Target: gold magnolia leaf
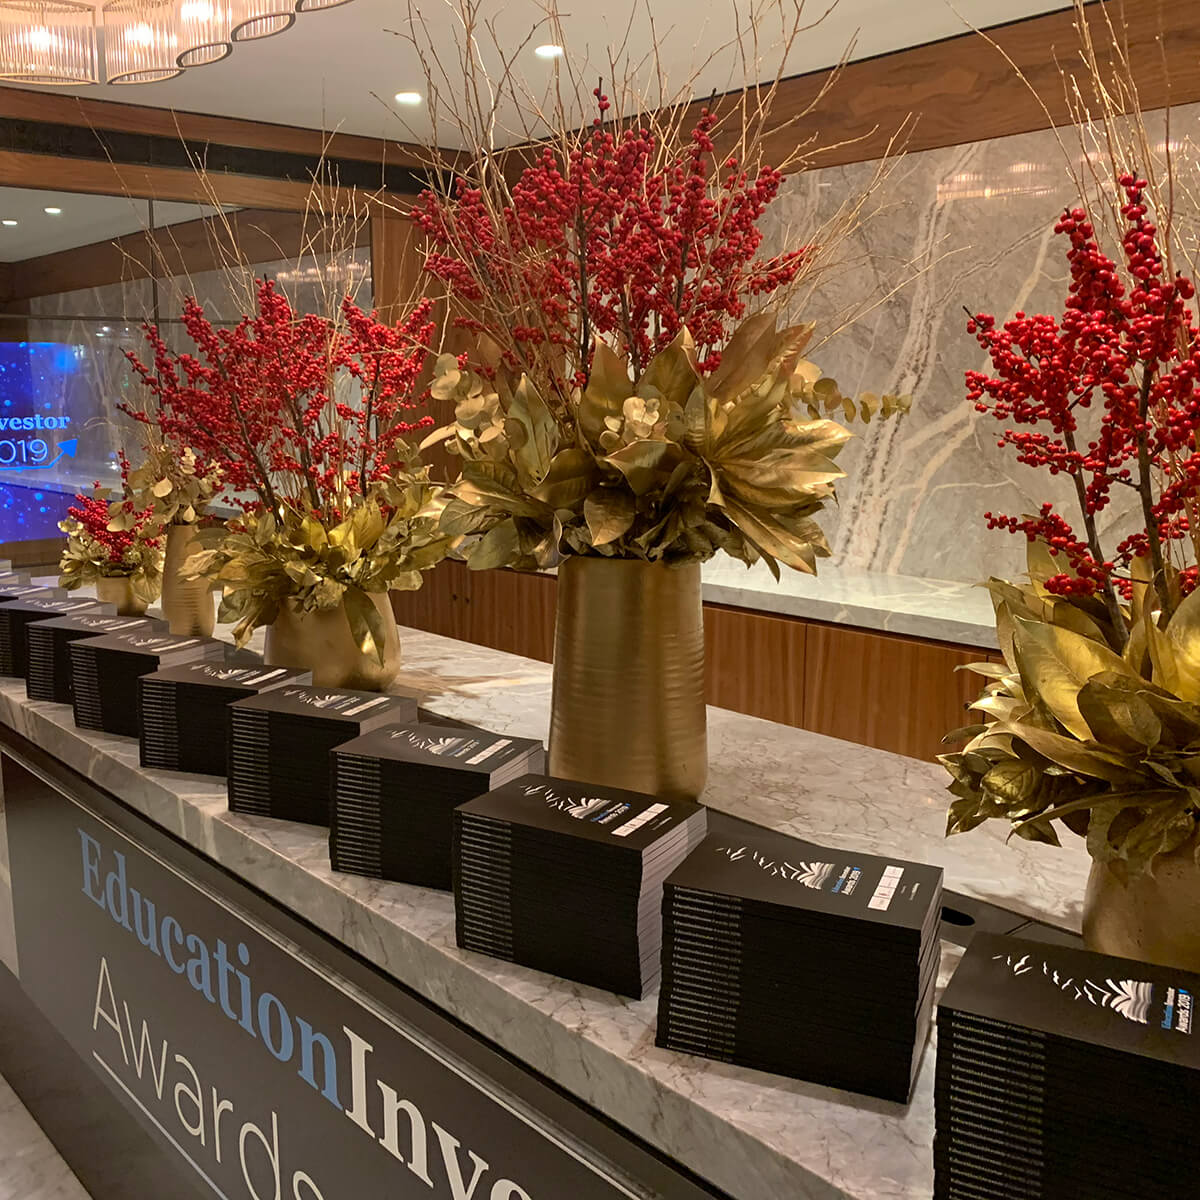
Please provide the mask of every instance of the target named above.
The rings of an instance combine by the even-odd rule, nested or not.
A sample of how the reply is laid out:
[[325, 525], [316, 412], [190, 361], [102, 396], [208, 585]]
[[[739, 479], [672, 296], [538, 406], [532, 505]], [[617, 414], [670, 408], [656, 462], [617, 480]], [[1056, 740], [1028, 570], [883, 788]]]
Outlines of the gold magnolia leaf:
[[595, 445], [606, 428], [606, 420], [619, 418], [625, 400], [634, 392], [627, 363], [604, 342], [597, 339], [587, 386], [580, 396], [577, 412], [580, 425], [587, 438]]
[[1183, 699], [1194, 703], [1200, 701], [1200, 591], [1194, 591], [1181, 601], [1172, 615], [1165, 629], [1165, 635], [1173, 645], [1173, 664], [1177, 686], [1169, 690]]
[[670, 479], [677, 465], [686, 458], [686, 452], [675, 443], [653, 440], [641, 440], [622, 447], [602, 460], [620, 471], [625, 477], [635, 495], [641, 496], [664, 486]]
[[1130, 787], [1145, 779], [1133, 764], [1109, 751], [1094, 745], [1086, 745], [1069, 737], [1036, 727], [1026, 722], [1014, 722], [1004, 726], [1028, 746], [1053, 762], [1076, 774], [1106, 781], [1117, 786]]
[[471, 548], [467, 559], [468, 567], [472, 570], [481, 570], [494, 569], [511, 564], [517, 555], [520, 545], [520, 539], [515, 520], [508, 519], [495, 526], [484, 535], [482, 539]]
[[722, 351], [720, 365], [707, 381], [709, 393], [719, 401], [730, 400], [763, 378], [772, 365], [780, 338], [776, 331], [777, 315], [769, 309], [748, 318], [739, 325]]
[[355, 644], [364, 655], [373, 655], [382, 665], [386, 652], [386, 628], [383, 615], [368, 596], [360, 588], [350, 587], [343, 592], [342, 600]]
[[1158, 744], [1162, 737], [1162, 724], [1149, 704], [1135, 691], [1109, 687], [1095, 677], [1085, 683], [1078, 696], [1078, 708], [1096, 742], [1130, 752], [1145, 750]]
[[598, 547], [607, 545], [620, 539], [631, 527], [636, 516], [636, 505], [633, 495], [622, 487], [605, 487], [589, 493], [584, 503], [584, 515], [593, 546]]
[[525, 435], [523, 445], [513, 447], [513, 461], [526, 487], [536, 486], [544, 479], [558, 443], [558, 426], [553, 415], [538, 391], [527, 376], [522, 378], [515, 391], [508, 413], [508, 419], [518, 425]]
[[683, 407], [692, 393], [699, 379], [696, 363], [695, 346], [691, 336], [685, 326], [668, 346], [654, 357], [638, 381], [636, 391], [642, 397], [658, 395]]
[[597, 472], [596, 461], [590, 452], [579, 449], [570, 448], [561, 451], [554, 456], [542, 481], [537, 487], [530, 489], [530, 495], [545, 504], [551, 509], [575, 509], [592, 489]]
[[1044, 622], [1015, 617], [1014, 650], [1018, 669], [1027, 693], [1038, 698], [1062, 725], [1081, 740], [1090, 739], [1091, 732], [1078, 707], [1078, 696], [1081, 689], [1091, 677], [1105, 671], [1132, 675], [1124, 660], [1103, 645], [1088, 637]]

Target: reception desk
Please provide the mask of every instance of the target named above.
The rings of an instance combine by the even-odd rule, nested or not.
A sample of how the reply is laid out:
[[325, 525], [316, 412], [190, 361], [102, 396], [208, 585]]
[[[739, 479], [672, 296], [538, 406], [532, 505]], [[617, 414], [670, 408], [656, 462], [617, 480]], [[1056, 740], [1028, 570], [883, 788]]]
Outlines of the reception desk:
[[[0, 953], [9, 983], [0, 1071], [32, 1079], [31, 1056], [47, 1054], [45, 1072], [85, 1063], [90, 1085], [138, 1123], [157, 1179], [178, 1173], [176, 1196], [254, 1197], [312, 1200], [413, 1196], [506, 1200], [626, 1196], [926, 1200], [932, 1191], [933, 1043], [929, 1044], [911, 1102], [904, 1107], [655, 1048], [655, 996], [631, 1001], [456, 948], [451, 895], [332, 872], [324, 830], [228, 813], [223, 779], [141, 770], [135, 741], [75, 730], [68, 707], [27, 701], [20, 681], [0, 681], [0, 751], [3, 755], [8, 832], [0, 859]], [[717, 822], [745, 820], [819, 842], [935, 863], [945, 868], [947, 889], [970, 900], [996, 905], [1009, 932], [1032, 920], [1077, 932], [1088, 861], [1081, 844], [1059, 850], [1006, 839], [998, 827], [945, 841], [945, 781], [939, 767], [729, 711], [711, 709], [709, 805]], [[405, 668], [396, 689], [415, 694], [425, 712], [517, 736], [545, 737], [551, 672], [545, 663], [402, 628]], [[212, 1002], [182, 964], [189, 935], [214, 954], [219, 933], [231, 966], [213, 968]], [[195, 1087], [158, 1031], [182, 1022], [180, 1006], [199, 1006], [183, 1026], [194, 1045]], [[154, 896], [158, 954], [120, 908]], [[227, 1101], [224, 1160], [214, 1164], [212, 1114]], [[198, 1090], [208, 1126], [202, 1143], [188, 1098]], [[943, 941], [942, 984], [960, 953], [950, 937]], [[161, 1040], [167, 1083], [152, 1071]], [[333, 1076], [320, 1030], [341, 1064]], [[244, 1187], [237, 1183], [238, 1136], [240, 1130]], [[32, 1023], [28, 1039], [11, 1030], [22, 1019]], [[246, 1006], [238, 998], [243, 975], [252, 993]]]

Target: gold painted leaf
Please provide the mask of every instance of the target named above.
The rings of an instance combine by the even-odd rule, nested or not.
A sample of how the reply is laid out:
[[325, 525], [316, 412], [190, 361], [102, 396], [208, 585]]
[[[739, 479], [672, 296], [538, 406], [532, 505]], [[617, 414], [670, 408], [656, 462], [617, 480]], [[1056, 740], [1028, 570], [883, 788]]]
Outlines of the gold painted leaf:
[[515, 521], [510, 518], [495, 526], [487, 533], [470, 550], [467, 561], [470, 570], [481, 570], [494, 569], [509, 565], [517, 555], [519, 548], [519, 536]]
[[1021, 722], [1005, 726], [1031, 748], [1071, 772], [1092, 778], [1101, 779], [1118, 786], [1130, 786], [1143, 779], [1132, 764], [1107, 750], [1093, 745], [1087, 745], [1068, 737]]
[[609, 488], [596, 489], [584, 501], [584, 513], [593, 546], [599, 547], [616, 541], [630, 529], [636, 516], [636, 503], [631, 493], [623, 488]]
[[779, 336], [776, 331], [777, 318], [773, 311], [765, 310], [748, 318], [739, 325], [722, 351], [721, 364], [708, 380], [709, 393], [719, 400], [729, 400], [759, 381], [767, 373], [775, 356]]
[[686, 459], [686, 452], [675, 443], [655, 440], [643, 440], [634, 442], [620, 448], [603, 460], [621, 472], [636, 495], [640, 496], [662, 487], [669, 481], [677, 465]]
[[1148, 749], [1158, 744], [1162, 737], [1162, 725], [1151, 706], [1135, 691], [1109, 687], [1095, 677], [1085, 683], [1078, 696], [1078, 707], [1096, 742], [1130, 752]]
[[1171, 617], [1165, 629], [1165, 634], [1172, 644], [1172, 655], [1177, 687], [1170, 689], [1181, 698], [1190, 702], [1200, 702], [1200, 591], [1194, 591], [1183, 599]]
[[595, 458], [589, 451], [571, 448], [561, 451], [555, 455], [543, 480], [537, 487], [530, 489], [530, 495], [553, 509], [577, 509], [594, 485], [597, 470]]
[[1064, 727], [1081, 740], [1090, 739], [1091, 732], [1078, 707], [1078, 696], [1081, 689], [1091, 677], [1105, 671], [1131, 675], [1129, 669], [1121, 658], [1103, 645], [1081, 634], [1043, 622], [1016, 617], [1013, 638], [1017, 663], [1027, 694], [1036, 696]]
[[587, 386], [580, 396], [578, 407], [578, 420], [585, 434], [594, 444], [605, 430], [605, 418], [619, 418], [625, 400], [634, 392], [627, 363], [604, 342], [597, 339]]
[[654, 357], [639, 380], [636, 389], [639, 396], [652, 396], [656, 394], [683, 407], [699, 381], [696, 365], [694, 341], [685, 327], [667, 347]]
[[367, 595], [358, 587], [348, 587], [343, 591], [342, 598], [353, 638], [360, 651], [366, 655], [374, 655], [382, 665], [386, 649], [386, 628], [383, 615]]
[[523, 444], [513, 447], [512, 458], [525, 486], [532, 487], [540, 483], [546, 474], [558, 443], [558, 425], [553, 415], [536, 388], [526, 376], [522, 378], [515, 391], [508, 413], [508, 419], [518, 425], [524, 434]]
[[158, 498], [163, 498], [170, 494], [174, 487], [172, 480], [169, 478], [164, 478], [157, 481], [151, 489], [153, 495]]

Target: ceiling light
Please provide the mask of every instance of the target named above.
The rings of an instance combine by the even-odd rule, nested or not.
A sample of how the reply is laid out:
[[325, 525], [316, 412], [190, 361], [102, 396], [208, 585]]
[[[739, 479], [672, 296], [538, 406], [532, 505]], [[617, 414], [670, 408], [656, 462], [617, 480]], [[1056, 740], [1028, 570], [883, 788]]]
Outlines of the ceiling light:
[[172, 0], [107, 0], [102, 9], [105, 57], [105, 73], [107, 82], [115, 84], [148, 83], [171, 79], [182, 72], [177, 61], [180, 51], [180, 14]]
[[238, 16], [235, 20], [233, 31], [233, 41], [240, 42], [270, 36], [288, 29], [295, 22], [296, 0], [237, 0]]
[[17, 225], [18, 221], [14, 219], [3, 219], [0, 223], [1, 224], [6, 227], [12, 227]]
[[0, 80], [33, 84], [71, 85], [99, 83], [95, 9], [91, 5], [70, 0], [0, 0]]
[[183, 0], [179, 7], [180, 25], [180, 42], [177, 59], [179, 67], [193, 67], [206, 65], [223, 59], [233, 51], [232, 30], [235, 18], [233, 0]]
[[394, 98], [396, 103], [404, 106], [413, 106], [421, 104], [423, 99], [421, 93], [413, 91], [403, 91], [395, 94]]
[[553, 44], [544, 44], [535, 48], [534, 53], [540, 58], [549, 60], [558, 58], [564, 56], [564, 49], [561, 45]]
[[61, 215], [62, 209], [59, 207], [52, 206], [44, 208], [44, 212], [49, 215]]

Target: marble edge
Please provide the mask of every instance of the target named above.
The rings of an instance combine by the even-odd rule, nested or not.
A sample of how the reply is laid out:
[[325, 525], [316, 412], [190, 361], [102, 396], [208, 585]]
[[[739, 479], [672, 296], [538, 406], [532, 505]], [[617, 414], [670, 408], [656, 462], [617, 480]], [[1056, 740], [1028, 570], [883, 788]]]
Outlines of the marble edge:
[[[19, 682], [0, 682], [0, 715], [15, 729], [105, 790], [301, 916], [601, 1112], [740, 1200], [787, 1194], [808, 1200], [914, 1200], [924, 1192], [883, 1165], [894, 1155], [911, 1156], [932, 1137], [932, 1127], [909, 1134], [902, 1128], [917, 1097], [907, 1107], [749, 1071], [653, 1047], [654, 1000], [630, 1001], [517, 966], [461, 951], [454, 945], [453, 899], [447, 894], [334, 873], [329, 865], [326, 840], [303, 826], [272, 820], [270, 829], [226, 809], [225, 788], [199, 776], [177, 776], [197, 791], [178, 792], [136, 765], [136, 741], [77, 730], [53, 717], [71, 714], [68, 707], [26, 700]], [[768, 1122], [812, 1146], [812, 1166], [771, 1143], [752, 1127], [756, 1100], [786, 1105], [787, 1120]], [[692, 1082], [697, 1076], [717, 1077], [745, 1108], [724, 1112]], [[918, 1089], [932, 1093], [932, 1042], [925, 1047]], [[864, 1136], [882, 1159], [874, 1170], [859, 1161]], [[389, 902], [426, 929], [408, 926], [386, 912]], [[861, 1177], [834, 1183], [835, 1166], [872, 1181], [867, 1191]], [[652, 1065], [635, 1056], [648, 1052], [659, 1057]]]
[[753, 588], [742, 588], [732, 585], [705, 581], [702, 586], [704, 601], [749, 610], [755, 610], [855, 628], [915, 637], [993, 652], [999, 649], [994, 627], [976, 622], [883, 606], [849, 602], [845, 600]]

